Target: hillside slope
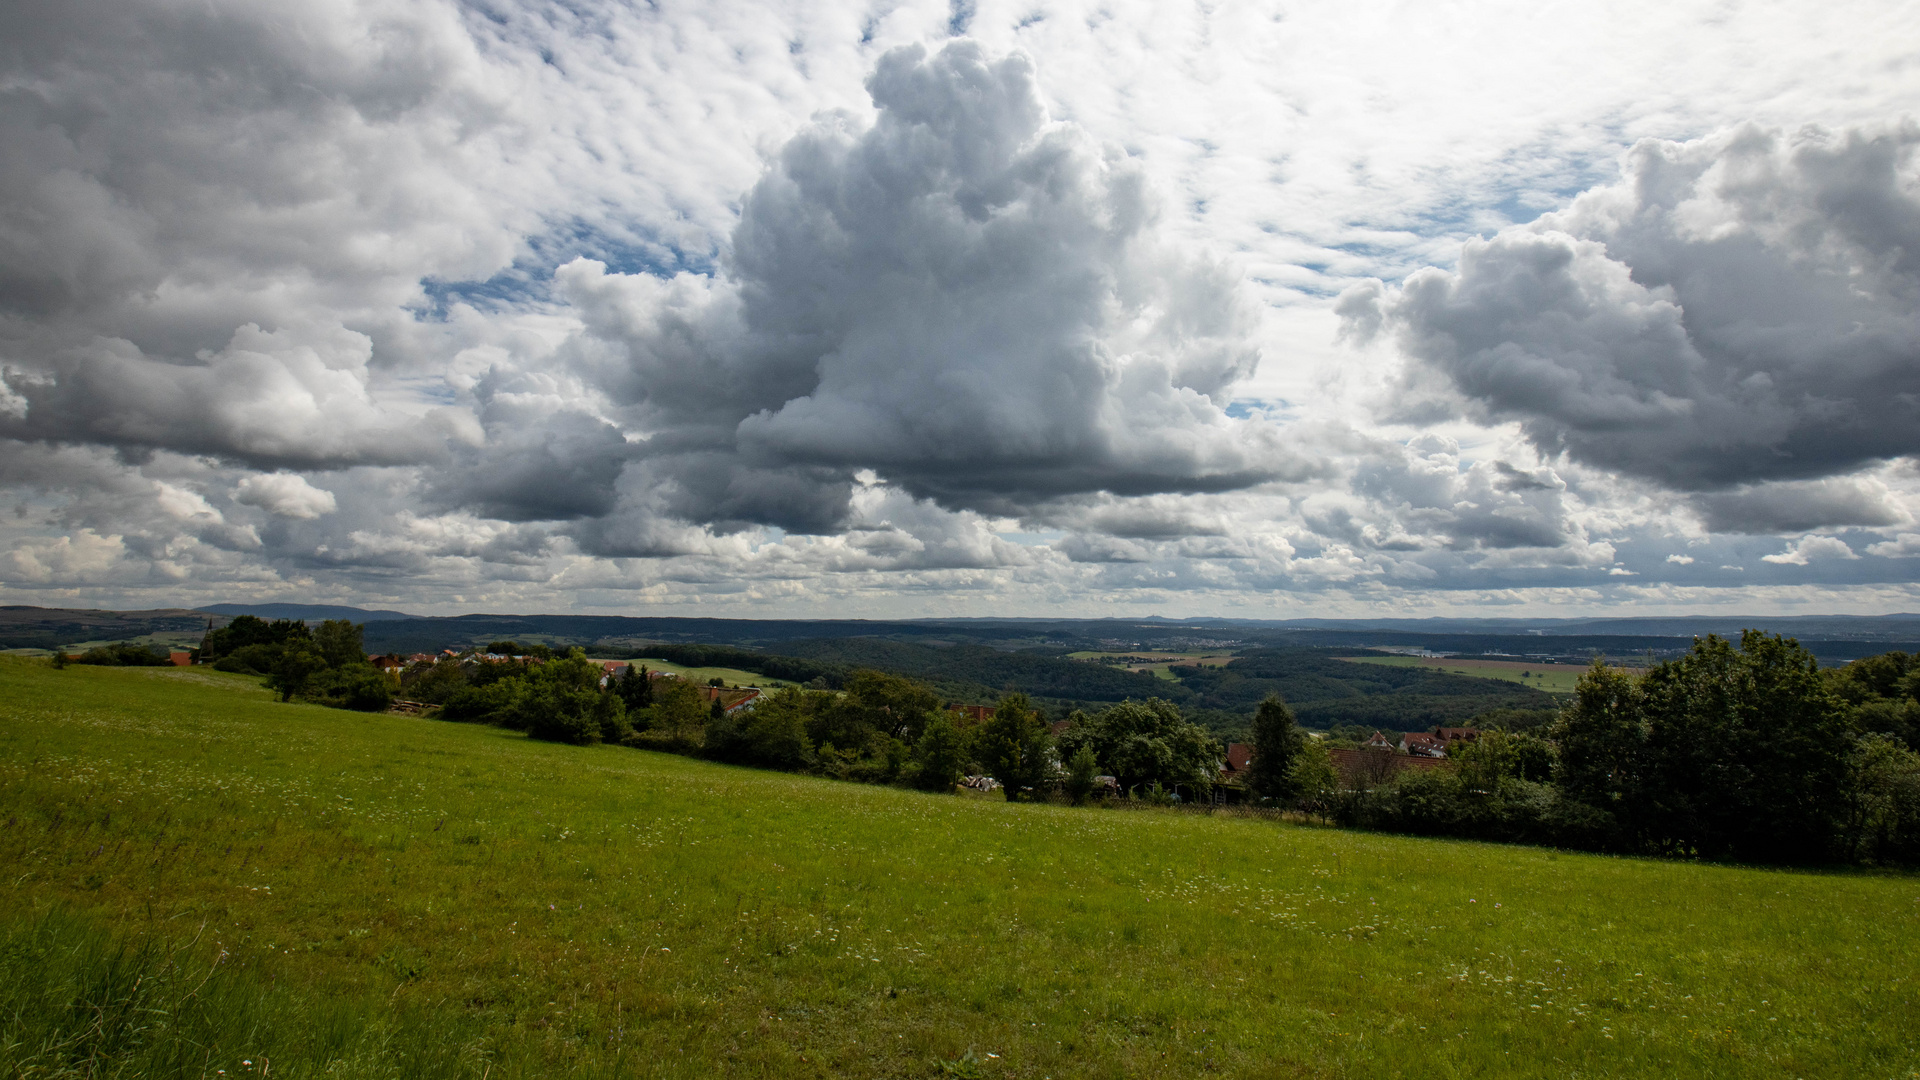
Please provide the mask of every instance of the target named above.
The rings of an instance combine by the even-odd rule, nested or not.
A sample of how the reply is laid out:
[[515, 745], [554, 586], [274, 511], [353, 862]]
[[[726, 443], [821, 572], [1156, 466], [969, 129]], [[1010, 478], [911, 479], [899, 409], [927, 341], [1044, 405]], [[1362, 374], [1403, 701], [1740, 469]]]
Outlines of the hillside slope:
[[[9, 941], [31, 940], [45, 912], [193, 944], [191, 974], [240, 1008], [250, 984], [278, 1010], [271, 1025], [217, 1024], [191, 1049], [192, 1068], [238, 1075], [271, 1056], [273, 1075], [544, 1076], [1239, 1076], [1895, 1076], [1920, 1066], [1912, 1039], [1920, 1008], [1910, 991], [1913, 878], [1788, 872], [1603, 858], [1177, 814], [1008, 804], [729, 768], [632, 750], [544, 745], [498, 730], [278, 703], [249, 679], [187, 669], [66, 669], [0, 659], [0, 852]], [[0, 1072], [13, 1072], [62, 1015], [84, 1036], [97, 1013], [42, 1009], [0, 1015]], [[0, 987], [36, 986], [56, 951], [0, 948]]]

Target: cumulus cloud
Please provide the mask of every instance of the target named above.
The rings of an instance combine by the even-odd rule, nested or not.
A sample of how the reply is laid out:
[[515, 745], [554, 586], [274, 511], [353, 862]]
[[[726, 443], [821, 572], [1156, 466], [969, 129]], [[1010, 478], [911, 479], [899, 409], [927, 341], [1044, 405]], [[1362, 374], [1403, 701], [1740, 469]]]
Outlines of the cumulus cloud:
[[1901, 123], [1832, 132], [1810, 127], [1789, 135], [1749, 125], [1684, 144], [1644, 139], [1625, 156], [1621, 181], [1580, 195], [1568, 209], [1466, 244], [1456, 270], [1423, 269], [1394, 289], [1371, 283], [1348, 292], [1340, 306], [1351, 338], [1390, 337], [1410, 360], [1404, 399], [1409, 415], [1456, 413], [1491, 422], [1517, 421], [1539, 449], [1685, 491], [1736, 492], [1701, 503], [1708, 520], [1742, 529], [1777, 524], [1885, 523], [1889, 518], [1859, 487], [1781, 488], [1764, 485], [1834, 476], [1920, 451], [1920, 398], [1911, 389], [1920, 354], [1920, 185], [1914, 168], [1920, 125]]
[[1805, 566], [1817, 560], [1835, 559], [1852, 560], [1860, 558], [1846, 542], [1835, 537], [1815, 535], [1810, 535], [1790, 544], [1785, 552], [1762, 556], [1763, 561], [1775, 564]]
[[364, 463], [412, 463], [440, 457], [447, 443], [471, 431], [472, 423], [450, 409], [432, 409], [419, 416], [382, 408], [368, 392], [366, 367], [371, 343], [362, 335], [343, 329], [317, 345], [286, 331], [267, 332], [251, 323], [236, 329], [226, 347], [190, 363], [170, 363], [147, 357], [129, 341], [106, 339], [60, 354], [43, 371], [7, 370], [0, 377], [24, 405], [13, 415], [0, 414], [0, 435], [23, 440], [93, 443], [142, 451], [161, 449], [218, 455], [257, 465], [328, 466]]
[[1866, 549], [1868, 554], [1887, 558], [1903, 558], [1920, 557], [1920, 533], [1910, 533], [1904, 532], [1897, 535], [1894, 539], [1869, 545]]
[[1233, 383], [1254, 371], [1253, 314], [1232, 270], [1164, 241], [1143, 175], [1122, 155], [1098, 146], [1074, 125], [1049, 120], [1026, 56], [991, 57], [974, 42], [953, 42], [932, 56], [916, 45], [884, 54], [867, 84], [877, 116], [870, 124], [844, 113], [825, 117], [787, 142], [745, 201], [724, 278], [617, 276], [586, 262], [562, 270], [561, 289], [584, 313], [592, 341], [577, 346], [645, 434], [637, 453], [665, 490], [663, 506], [693, 520], [825, 531], [847, 520], [850, 477], [865, 468], [910, 494], [952, 508], [1018, 514], [1050, 499], [1096, 492], [1136, 495], [1237, 489], [1307, 468], [1267, 426], [1229, 418], [1222, 410]]
[[313, 486], [306, 478], [296, 474], [259, 474], [244, 478], [236, 489], [235, 501], [242, 504], [256, 506], [280, 517], [307, 520], [316, 519], [337, 509], [337, 502], [333, 492]]
[[[763, 5], [328, 3], [77, 1], [0, 10], [0, 424], [0, 588], [26, 602], [168, 603], [285, 596], [498, 609], [701, 603], [900, 615], [959, 604], [1274, 604], [1299, 593], [1364, 605], [1444, 590], [1614, 587], [1759, 559], [1781, 541], [1847, 524], [1892, 532], [1912, 521], [1913, 475], [1859, 464], [1900, 454], [1902, 397], [1872, 367], [1873, 348], [1899, 357], [1899, 298], [1911, 272], [1912, 136], [1901, 126], [1641, 147], [1629, 177], [1530, 227], [1507, 231], [1492, 205], [1550, 207], [1616, 152], [1614, 131], [1708, 130], [1765, 95], [1707, 56], [1657, 95], [1619, 73], [1528, 51], [1535, 69], [1590, 72], [1548, 115], [1515, 90], [1538, 80], [1518, 67], [1459, 81], [1441, 51], [1382, 50], [1380, 27], [1339, 7], [1290, 14], [1103, 5], [1097, 18], [978, 4], [965, 42], [949, 40], [947, 3]], [[1401, 415], [1516, 422], [1492, 432], [1449, 421], [1443, 435], [1355, 430], [1340, 380], [1375, 381], [1372, 361], [1331, 346], [1329, 297], [1357, 274], [1399, 279], [1470, 229], [1500, 233], [1438, 283], [1350, 296], [1349, 335], [1464, 342], [1461, 364], [1417, 363]], [[1900, 36], [1825, 15], [1761, 84], [1798, 87], [1834, 53], [1897, 60]], [[1904, 532], [1851, 561], [1797, 541], [1794, 580], [1899, 580], [1912, 545]], [[1828, 93], [1808, 115], [1893, 115], [1903, 92], [1887, 80]], [[1515, 32], [1502, 16], [1452, 13], [1397, 22], [1402, 39]], [[1649, 23], [1595, 16], [1581, 40], [1638, 40]], [[1757, 18], [1718, 32], [1730, 54], [1770, 40]], [[1803, 469], [1822, 423], [1852, 447]], [[1535, 381], [1476, 375], [1486, 352]], [[1660, 561], [1680, 535], [1701, 565]], [[1886, 420], [1888, 447], [1858, 434]]]

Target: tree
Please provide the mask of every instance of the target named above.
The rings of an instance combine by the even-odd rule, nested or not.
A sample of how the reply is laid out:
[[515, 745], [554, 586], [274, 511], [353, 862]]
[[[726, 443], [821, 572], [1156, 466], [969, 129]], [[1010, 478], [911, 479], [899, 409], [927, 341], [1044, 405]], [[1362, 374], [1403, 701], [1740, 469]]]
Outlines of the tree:
[[1864, 862], [1886, 864], [1920, 864], [1920, 756], [1890, 737], [1875, 734], [1861, 739], [1852, 759], [1853, 782], [1848, 828], [1850, 856]]
[[529, 669], [523, 678], [525, 686], [513, 706], [512, 725], [539, 739], [582, 744], [620, 738], [631, 731], [621, 700], [599, 686], [603, 668], [587, 659], [582, 650], [575, 648], [566, 657]]
[[330, 707], [367, 712], [383, 711], [391, 705], [394, 698], [394, 685], [391, 677], [362, 660], [357, 664], [331, 668], [312, 674], [302, 691], [303, 696]]
[[1189, 798], [1207, 795], [1216, 780], [1223, 752], [1219, 744], [1203, 729], [1186, 721], [1177, 706], [1159, 698], [1143, 702], [1127, 700], [1073, 724], [1061, 738], [1062, 751], [1070, 756], [1083, 746], [1091, 748], [1126, 790], [1142, 789], [1158, 783], [1169, 788], [1185, 787]]
[[1564, 709], [1550, 732], [1559, 752], [1553, 778], [1562, 798], [1602, 814], [1607, 828], [1632, 827], [1643, 792], [1647, 734], [1639, 681], [1626, 671], [1596, 658], [1576, 686], [1574, 701]]
[[865, 721], [873, 727], [910, 744], [918, 740], [931, 715], [938, 711], [939, 699], [930, 687], [913, 679], [866, 669], [854, 672], [845, 685], [847, 696], [865, 712]]
[[1301, 749], [1304, 736], [1298, 727], [1292, 712], [1277, 694], [1269, 694], [1259, 705], [1253, 721], [1252, 739], [1254, 755], [1249, 767], [1248, 788], [1258, 796], [1288, 800], [1294, 793], [1291, 774], [1293, 763]]
[[1739, 650], [1717, 635], [1697, 640], [1688, 656], [1651, 668], [1640, 684], [1646, 717], [1648, 770], [1643, 821], [1655, 850], [1769, 862], [1818, 862], [1838, 855], [1847, 795], [1848, 758], [1853, 742], [1844, 705], [1831, 694], [1815, 658], [1794, 640], [1751, 630], [1743, 632]]
[[1297, 804], [1308, 813], [1326, 815], [1332, 808], [1341, 788], [1340, 778], [1333, 765], [1328, 750], [1317, 741], [1310, 740], [1303, 744], [1290, 769], [1289, 782]]
[[1090, 747], [1083, 745], [1069, 759], [1063, 786], [1074, 806], [1083, 805], [1094, 790], [1095, 781], [1099, 773], [1098, 761]]
[[667, 679], [654, 693], [654, 703], [648, 714], [648, 730], [674, 742], [696, 744], [702, 741], [708, 712], [699, 689], [691, 683], [681, 679]]
[[367, 660], [363, 642], [364, 626], [345, 620], [325, 620], [314, 632], [312, 638], [314, 647], [330, 667], [345, 667], [352, 664], [366, 664]]
[[1023, 788], [1041, 789], [1052, 774], [1052, 742], [1048, 727], [1040, 720], [1025, 694], [1013, 693], [1003, 697], [996, 706], [994, 716], [981, 727], [976, 736], [977, 756], [981, 763], [1002, 784], [1007, 801], [1015, 801]]
[[267, 687], [280, 691], [283, 703], [304, 694], [309, 680], [316, 674], [328, 668], [325, 658], [306, 641], [296, 641], [283, 646], [267, 682]]
[[460, 662], [450, 658], [443, 658], [430, 664], [419, 664], [409, 668], [402, 676], [403, 689], [409, 699], [426, 703], [445, 703], [456, 692], [469, 684], [469, 679]]
[[649, 707], [652, 703], [652, 680], [646, 667], [629, 664], [620, 678], [612, 683], [612, 687], [625, 704], [629, 712]]
[[914, 746], [913, 759], [915, 770], [912, 775], [915, 785], [929, 791], [952, 792], [965, 774], [970, 763], [967, 736], [946, 715], [936, 714], [926, 724]]
[[806, 725], [810, 704], [804, 691], [787, 688], [759, 698], [754, 707], [709, 723], [704, 749], [708, 755], [718, 760], [785, 770], [798, 770], [810, 766], [815, 760], [814, 749], [807, 735]]

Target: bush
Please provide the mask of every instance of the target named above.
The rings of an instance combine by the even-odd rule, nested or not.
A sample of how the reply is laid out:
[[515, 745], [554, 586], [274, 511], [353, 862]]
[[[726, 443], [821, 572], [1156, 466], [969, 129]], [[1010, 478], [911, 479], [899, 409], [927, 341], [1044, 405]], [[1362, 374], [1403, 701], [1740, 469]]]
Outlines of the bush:
[[499, 726], [507, 726], [523, 686], [520, 679], [506, 679], [483, 686], [470, 685], [459, 688], [450, 694], [438, 713], [439, 718], [457, 722], [484, 723]]
[[1067, 765], [1067, 770], [1063, 782], [1063, 790], [1074, 806], [1083, 805], [1094, 790], [1099, 767], [1098, 762], [1091, 748], [1082, 745], [1072, 756]]
[[709, 722], [706, 738], [706, 753], [717, 760], [782, 770], [795, 771], [811, 767], [817, 759], [806, 729], [808, 706], [804, 691], [785, 689], [760, 699], [753, 708]]
[[1490, 788], [1470, 788], [1458, 773], [1448, 769], [1405, 769], [1378, 787], [1345, 801], [1339, 810], [1345, 822], [1373, 829], [1423, 835], [1447, 835], [1499, 841], [1552, 842], [1548, 821], [1555, 798], [1550, 785], [1502, 777]]
[[146, 647], [126, 644], [116, 644], [89, 649], [79, 656], [70, 658], [69, 663], [103, 666], [163, 666], [171, 664], [170, 656], [163, 652], [157, 652]]
[[444, 704], [454, 693], [468, 685], [470, 681], [460, 662], [450, 658], [443, 658], [431, 664], [417, 664], [407, 669], [401, 677], [403, 692], [411, 700], [432, 704]]
[[305, 693], [309, 699], [327, 706], [366, 712], [385, 711], [392, 703], [395, 697], [393, 679], [364, 660], [361, 664], [328, 669], [311, 676], [307, 683]]
[[1920, 756], [1893, 739], [1875, 734], [1862, 739], [1852, 758], [1854, 799], [1849, 821], [1850, 844], [1853, 856], [1860, 861], [1878, 864], [1920, 864]]

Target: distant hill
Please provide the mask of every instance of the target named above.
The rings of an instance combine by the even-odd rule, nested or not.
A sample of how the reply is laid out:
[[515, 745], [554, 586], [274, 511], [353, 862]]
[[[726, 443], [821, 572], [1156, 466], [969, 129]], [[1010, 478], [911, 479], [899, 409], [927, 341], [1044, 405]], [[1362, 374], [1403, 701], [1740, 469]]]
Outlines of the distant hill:
[[23, 606], [0, 607], [0, 648], [55, 649], [90, 641], [126, 641], [158, 634], [176, 636], [195, 635], [205, 630], [207, 614], [187, 609], [159, 609], [123, 612], [86, 609], [52, 609]]
[[380, 609], [372, 610], [348, 606], [281, 603], [262, 604], [222, 604], [204, 605], [196, 610], [227, 616], [252, 615], [265, 620], [284, 619], [296, 619], [305, 621], [344, 619], [360, 622], [369, 622], [416, 619], [420, 616], [393, 610]]

